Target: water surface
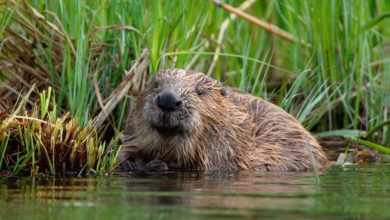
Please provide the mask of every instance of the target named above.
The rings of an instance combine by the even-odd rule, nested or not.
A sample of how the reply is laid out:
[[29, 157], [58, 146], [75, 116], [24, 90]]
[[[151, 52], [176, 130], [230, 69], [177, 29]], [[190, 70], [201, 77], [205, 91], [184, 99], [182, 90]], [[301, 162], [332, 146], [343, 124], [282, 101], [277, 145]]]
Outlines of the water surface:
[[276, 218], [327, 218], [332, 219], [336, 217], [371, 218], [375, 217], [390, 218], [390, 165], [354, 166], [331, 168], [320, 175], [319, 184], [312, 173], [302, 172], [245, 172], [235, 173], [199, 172], [132, 173], [124, 175], [115, 175], [111, 177], [67, 178], [41, 177], [0, 177], [0, 219], [18, 219], [22, 218], [35, 219], [135, 219], [153, 218], [164, 219], [193, 219]]

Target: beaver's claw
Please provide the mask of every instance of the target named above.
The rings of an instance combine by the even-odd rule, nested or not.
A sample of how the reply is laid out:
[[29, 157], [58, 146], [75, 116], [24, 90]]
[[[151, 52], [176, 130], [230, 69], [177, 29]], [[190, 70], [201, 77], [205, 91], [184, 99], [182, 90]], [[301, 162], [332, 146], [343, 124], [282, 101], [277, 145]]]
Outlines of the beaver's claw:
[[116, 170], [120, 172], [125, 172], [134, 171], [136, 170], [136, 166], [135, 163], [129, 160], [126, 160], [124, 161], [120, 164]]
[[168, 170], [168, 165], [164, 162], [160, 160], [159, 160], [156, 159], [151, 161], [146, 164], [145, 165], [144, 169], [147, 171], [152, 172], [164, 171]]

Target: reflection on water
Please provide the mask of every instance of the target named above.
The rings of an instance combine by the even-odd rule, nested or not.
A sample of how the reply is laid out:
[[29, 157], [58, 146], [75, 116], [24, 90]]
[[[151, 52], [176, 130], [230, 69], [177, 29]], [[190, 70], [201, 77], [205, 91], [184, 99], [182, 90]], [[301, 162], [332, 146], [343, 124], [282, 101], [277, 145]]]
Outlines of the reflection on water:
[[345, 168], [331, 168], [320, 176], [320, 183], [317, 184], [311, 173], [295, 173], [277, 172], [269, 173], [251, 172], [231, 173], [197, 172], [135, 173], [116, 175], [112, 177], [80, 178], [62, 178], [44, 177], [34, 178], [0, 177], [0, 219], [30, 218], [28, 219], [57, 218], [73, 219], [77, 218], [110, 219], [143, 218], [177, 219], [218, 218], [224, 219], [228, 218], [287, 217], [291, 218], [312, 217], [330, 218], [339, 217], [390, 217], [390, 165], [376, 165], [374, 166], [352, 166]]

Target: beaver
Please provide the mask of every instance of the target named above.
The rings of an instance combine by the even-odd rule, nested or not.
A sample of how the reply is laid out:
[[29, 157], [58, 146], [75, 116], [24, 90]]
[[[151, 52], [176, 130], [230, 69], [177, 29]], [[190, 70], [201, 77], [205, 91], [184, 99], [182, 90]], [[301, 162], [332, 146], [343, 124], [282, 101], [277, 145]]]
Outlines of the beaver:
[[225, 86], [220, 82], [200, 72], [178, 69], [168, 69], [157, 72], [136, 100], [133, 108], [129, 115], [126, 129], [122, 139], [122, 147], [117, 157], [117, 161], [121, 161], [119, 171], [146, 170], [154, 171], [170, 169], [199, 170], [220, 170], [299, 171], [312, 170], [313, 164], [310, 155], [311, 150], [315, 160], [317, 168], [322, 169], [328, 166], [329, 162], [317, 141], [294, 117], [279, 107], [262, 99], [236, 89]]

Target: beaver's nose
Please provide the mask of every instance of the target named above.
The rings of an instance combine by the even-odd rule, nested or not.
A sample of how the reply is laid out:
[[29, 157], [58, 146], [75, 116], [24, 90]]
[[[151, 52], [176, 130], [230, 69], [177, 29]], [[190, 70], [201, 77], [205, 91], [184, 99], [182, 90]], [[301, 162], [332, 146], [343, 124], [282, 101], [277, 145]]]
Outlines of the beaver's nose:
[[182, 104], [182, 101], [176, 99], [173, 94], [169, 93], [165, 93], [165, 94], [158, 96], [156, 101], [159, 108], [163, 110], [164, 111], [172, 111], [176, 110], [180, 108]]

